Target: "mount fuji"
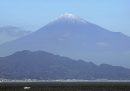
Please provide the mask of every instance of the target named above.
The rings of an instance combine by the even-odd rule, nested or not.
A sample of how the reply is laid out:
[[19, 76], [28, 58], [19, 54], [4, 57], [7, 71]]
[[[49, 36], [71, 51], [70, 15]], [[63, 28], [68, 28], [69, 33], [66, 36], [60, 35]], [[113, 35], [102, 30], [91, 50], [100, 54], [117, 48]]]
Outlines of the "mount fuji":
[[14, 41], [9, 42], [2, 45], [0, 45], [0, 56], [6, 56], [13, 53], [17, 51], [26, 50], [36, 51], [37, 50], [42, 50], [56, 54], [68, 57], [75, 59], [82, 59], [88, 61], [92, 61], [98, 64], [105, 63], [113, 65], [123, 66], [128, 67], [130, 68], [130, 37], [123, 34], [124, 33], [118, 32], [113, 32], [99, 26], [95, 24], [89, 22], [83, 19], [78, 16], [71, 14], [64, 14], [53, 21], [44, 26], [35, 32], [32, 33], [28, 35]]

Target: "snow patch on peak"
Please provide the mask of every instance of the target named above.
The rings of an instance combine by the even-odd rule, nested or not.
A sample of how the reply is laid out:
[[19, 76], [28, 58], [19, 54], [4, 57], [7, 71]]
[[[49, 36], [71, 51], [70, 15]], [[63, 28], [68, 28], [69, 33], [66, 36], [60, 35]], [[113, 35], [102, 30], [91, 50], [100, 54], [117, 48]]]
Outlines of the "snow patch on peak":
[[65, 13], [63, 16], [63, 17], [70, 18], [79, 18], [79, 17], [73, 14], [69, 13]]
[[61, 15], [60, 19], [61, 18], [72, 20], [78, 20], [82, 19], [78, 16], [71, 13], [66, 13], [62, 15]]
[[83, 19], [78, 16], [71, 13], [66, 13], [62, 15], [58, 18], [58, 20], [62, 19], [60, 20], [70, 21], [74, 23], [76, 22], [80, 22], [87, 23], [87, 21]]
[[49, 25], [52, 25], [58, 23], [62, 23], [75, 24], [80, 24], [78, 23], [82, 24], [80, 23], [84, 24], [82, 23], [87, 24], [88, 24], [90, 23], [80, 17], [71, 13], [65, 13], [61, 15], [50, 22]]

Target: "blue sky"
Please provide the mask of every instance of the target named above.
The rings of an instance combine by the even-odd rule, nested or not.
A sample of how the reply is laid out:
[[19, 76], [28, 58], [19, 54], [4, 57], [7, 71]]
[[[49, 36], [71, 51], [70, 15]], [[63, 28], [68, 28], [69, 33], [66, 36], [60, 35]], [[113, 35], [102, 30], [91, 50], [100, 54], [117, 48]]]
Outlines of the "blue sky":
[[88, 21], [96, 24], [108, 29], [112, 31], [121, 32], [122, 32], [130, 36], [130, 0], [0, 0], [0, 26], [5, 26], [10, 25], [22, 27], [29, 30], [34, 30], [38, 29], [62, 14], [66, 13], [67, 12], [75, 14], [83, 18]]

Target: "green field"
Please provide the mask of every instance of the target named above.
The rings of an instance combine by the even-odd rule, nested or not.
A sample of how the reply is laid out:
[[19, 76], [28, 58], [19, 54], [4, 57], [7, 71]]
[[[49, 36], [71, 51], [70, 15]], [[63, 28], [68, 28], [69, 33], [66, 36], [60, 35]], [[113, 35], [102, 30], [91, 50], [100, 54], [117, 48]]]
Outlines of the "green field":
[[61, 82], [63, 81], [56, 82], [52, 81], [54, 82], [1, 82], [0, 85], [0, 91], [130, 91], [130, 82], [75, 82], [77, 81], [73, 82]]

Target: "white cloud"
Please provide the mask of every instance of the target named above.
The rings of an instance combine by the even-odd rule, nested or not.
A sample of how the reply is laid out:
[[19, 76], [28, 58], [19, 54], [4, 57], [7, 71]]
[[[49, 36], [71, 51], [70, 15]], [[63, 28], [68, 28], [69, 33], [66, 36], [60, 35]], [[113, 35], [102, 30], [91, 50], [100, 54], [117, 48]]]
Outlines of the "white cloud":
[[26, 31], [18, 27], [10, 26], [6, 26], [4, 27], [0, 27], [0, 44], [4, 44], [3, 43], [11, 41], [26, 35], [30, 33], [30, 31]]

